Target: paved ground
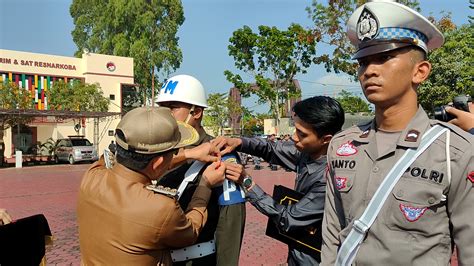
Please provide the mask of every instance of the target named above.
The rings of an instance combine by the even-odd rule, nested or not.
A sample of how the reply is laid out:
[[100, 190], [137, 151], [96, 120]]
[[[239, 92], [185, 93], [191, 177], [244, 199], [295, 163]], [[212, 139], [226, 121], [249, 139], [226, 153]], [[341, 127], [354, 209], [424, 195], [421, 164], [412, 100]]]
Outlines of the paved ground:
[[[14, 219], [29, 216], [34, 214], [43, 213], [48, 220], [55, 239], [53, 245], [47, 247], [47, 252], [46, 256], [48, 265], [80, 265], [80, 256], [76, 218], [76, 205], [77, 191], [82, 175], [89, 165], [84, 163], [77, 165], [65, 165], [31, 166], [20, 169], [10, 168], [0, 168], [0, 207], [7, 209]], [[267, 218], [257, 212], [254, 207], [248, 203], [246, 229], [241, 254], [240, 265], [280, 265], [285, 264], [287, 255], [287, 246], [264, 235]], [[294, 174], [283, 171], [270, 171], [267, 166], [262, 170], [255, 171], [252, 164], [247, 169], [254, 178], [267, 192], [273, 192], [273, 184], [277, 183], [290, 187], [294, 187]]]

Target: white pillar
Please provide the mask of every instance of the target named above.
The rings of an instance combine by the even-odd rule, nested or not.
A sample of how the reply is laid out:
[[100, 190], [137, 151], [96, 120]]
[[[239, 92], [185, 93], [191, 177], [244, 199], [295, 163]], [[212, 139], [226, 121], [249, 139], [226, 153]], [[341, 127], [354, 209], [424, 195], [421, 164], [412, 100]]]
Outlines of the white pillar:
[[21, 150], [17, 150], [15, 154], [16, 162], [16, 168], [22, 168], [22, 152]]

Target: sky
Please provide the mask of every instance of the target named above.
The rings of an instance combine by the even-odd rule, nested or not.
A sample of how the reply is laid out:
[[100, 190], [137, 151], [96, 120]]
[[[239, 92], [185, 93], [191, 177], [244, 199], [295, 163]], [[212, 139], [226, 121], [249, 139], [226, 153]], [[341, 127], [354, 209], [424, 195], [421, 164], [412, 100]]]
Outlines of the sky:
[[[223, 73], [226, 69], [237, 73], [233, 59], [228, 54], [229, 39], [234, 31], [246, 25], [256, 31], [259, 25], [275, 26], [284, 31], [292, 23], [298, 23], [305, 27], [311, 27], [312, 23], [304, 9], [311, 5], [311, 0], [182, 0], [185, 20], [178, 33], [179, 44], [183, 52], [183, 61], [179, 69], [170, 75], [181, 74], [188, 74], [194, 76], [200, 80], [209, 93], [228, 92], [232, 84], [226, 80]], [[65, 56], [73, 56], [77, 48], [74, 43], [71, 35], [74, 25], [69, 12], [70, 0], [0, 0], [0, 49], [5, 49]], [[354, 83], [346, 76], [339, 74], [329, 73], [321, 66], [312, 66], [305, 75], [300, 74], [296, 77], [300, 82], [302, 89], [302, 99], [317, 95], [323, 95], [334, 96], [343, 89], [347, 90], [357, 95], [362, 96], [358, 83]], [[450, 12], [455, 23], [459, 25], [468, 23], [468, 15], [474, 15], [472, 10], [468, 8], [470, 0], [420, 0], [421, 12], [424, 16], [433, 15], [439, 19], [441, 11]], [[268, 108], [256, 103], [256, 97], [243, 100], [243, 104], [256, 112], [265, 112]]]

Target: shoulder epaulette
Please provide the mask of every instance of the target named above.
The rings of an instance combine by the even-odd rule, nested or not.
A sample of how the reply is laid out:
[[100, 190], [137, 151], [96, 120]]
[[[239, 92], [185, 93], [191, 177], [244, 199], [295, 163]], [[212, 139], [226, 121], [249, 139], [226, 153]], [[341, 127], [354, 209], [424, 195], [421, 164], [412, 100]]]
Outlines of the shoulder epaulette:
[[156, 193], [165, 195], [169, 197], [174, 198], [177, 196], [177, 191], [178, 190], [167, 187], [166, 187], [159, 185], [160, 186], [151, 185], [147, 185], [146, 188], [147, 189]]
[[370, 119], [370, 120], [363, 122], [357, 124], [357, 126], [361, 127], [370, 126], [372, 124], [373, 120], [374, 119]]
[[431, 120], [431, 124], [433, 125], [437, 124], [444, 127], [448, 128], [449, 130], [462, 138], [468, 142], [471, 142], [472, 144], [472, 134], [471, 134], [456, 126], [452, 124], [445, 122], [444, 122], [437, 120]]
[[355, 125], [354, 125], [339, 132], [333, 137], [333, 139], [337, 139], [340, 138], [353, 134], [360, 134], [370, 127], [371, 121], [366, 123]]

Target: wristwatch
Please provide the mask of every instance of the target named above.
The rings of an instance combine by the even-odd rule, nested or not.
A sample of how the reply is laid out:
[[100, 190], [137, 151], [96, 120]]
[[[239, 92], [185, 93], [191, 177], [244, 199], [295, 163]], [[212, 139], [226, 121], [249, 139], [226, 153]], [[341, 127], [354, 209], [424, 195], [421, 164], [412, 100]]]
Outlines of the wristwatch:
[[251, 188], [253, 184], [253, 180], [252, 177], [247, 175], [243, 180], [242, 185], [243, 185], [246, 190], [247, 188], [247, 190]]

